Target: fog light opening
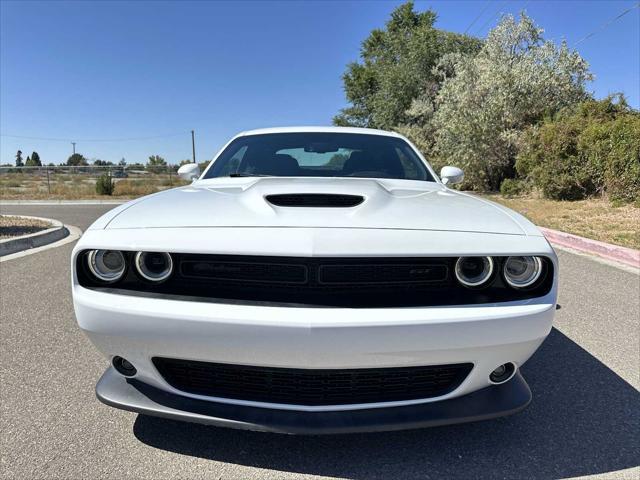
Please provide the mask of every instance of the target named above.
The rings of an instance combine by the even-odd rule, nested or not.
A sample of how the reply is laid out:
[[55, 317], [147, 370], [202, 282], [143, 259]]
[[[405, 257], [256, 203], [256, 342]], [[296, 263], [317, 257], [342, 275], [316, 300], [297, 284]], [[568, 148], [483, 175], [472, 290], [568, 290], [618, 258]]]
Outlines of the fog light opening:
[[127, 360], [119, 356], [114, 356], [112, 362], [113, 366], [118, 372], [124, 376], [129, 377], [136, 375], [137, 371], [135, 367]]
[[502, 384], [510, 380], [515, 374], [517, 369], [516, 365], [512, 362], [509, 362], [499, 366], [493, 370], [489, 376], [489, 380], [491, 384], [497, 385]]

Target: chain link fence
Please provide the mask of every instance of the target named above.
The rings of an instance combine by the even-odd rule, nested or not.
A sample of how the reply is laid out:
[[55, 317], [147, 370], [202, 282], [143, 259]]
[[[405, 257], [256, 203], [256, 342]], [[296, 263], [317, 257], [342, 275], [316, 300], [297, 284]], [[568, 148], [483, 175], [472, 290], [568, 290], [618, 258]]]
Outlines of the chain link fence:
[[163, 166], [124, 166], [114, 165], [112, 166], [64, 166], [18, 167], [4, 166], [0, 168], [0, 198], [5, 200], [12, 199], [61, 199], [104, 198], [108, 196], [98, 194], [96, 190], [96, 181], [103, 175], [110, 177], [114, 184], [112, 196], [130, 198], [145, 195], [169, 188], [187, 184], [177, 176], [178, 166], [171, 165]]

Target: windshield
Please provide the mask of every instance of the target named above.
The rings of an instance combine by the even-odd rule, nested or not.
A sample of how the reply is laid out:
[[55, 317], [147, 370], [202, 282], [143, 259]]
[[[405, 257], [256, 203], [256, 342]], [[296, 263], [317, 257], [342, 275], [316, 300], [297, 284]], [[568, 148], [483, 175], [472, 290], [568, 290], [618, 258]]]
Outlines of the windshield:
[[259, 134], [240, 137], [231, 142], [205, 174], [204, 178], [210, 178], [232, 176], [290, 176], [382, 178], [430, 181], [435, 181], [426, 167], [407, 142], [399, 138], [379, 135], [343, 133], [317, 133], [302, 132], [294, 133]]

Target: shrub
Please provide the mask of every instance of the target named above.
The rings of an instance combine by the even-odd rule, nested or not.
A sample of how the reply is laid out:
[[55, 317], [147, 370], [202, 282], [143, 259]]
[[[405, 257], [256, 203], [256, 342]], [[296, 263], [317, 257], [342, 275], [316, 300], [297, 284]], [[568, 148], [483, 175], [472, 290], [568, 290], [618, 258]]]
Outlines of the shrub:
[[585, 199], [588, 195], [586, 189], [578, 182], [574, 176], [566, 173], [560, 173], [556, 175], [548, 174], [541, 178], [541, 190], [545, 198], [556, 200], [567, 200], [572, 201]]
[[531, 189], [528, 183], [522, 180], [514, 179], [504, 179], [500, 186], [500, 191], [503, 196], [509, 197], [518, 196], [528, 192]]
[[553, 118], [548, 118], [539, 126], [530, 128], [522, 135], [516, 165], [519, 176], [529, 180], [540, 189], [545, 197], [558, 200], [577, 200], [605, 192], [613, 201], [630, 202], [640, 199], [640, 114], [628, 107], [622, 96], [615, 104], [612, 97], [600, 101], [587, 101], [570, 110], [564, 110]]
[[604, 181], [606, 191], [612, 200], [624, 202], [640, 202], [640, 116], [633, 117], [627, 117], [616, 120], [610, 127], [610, 140], [611, 144], [605, 164]]
[[96, 193], [100, 195], [112, 195], [115, 187], [115, 184], [112, 179], [110, 175], [106, 174], [102, 174], [96, 181]]

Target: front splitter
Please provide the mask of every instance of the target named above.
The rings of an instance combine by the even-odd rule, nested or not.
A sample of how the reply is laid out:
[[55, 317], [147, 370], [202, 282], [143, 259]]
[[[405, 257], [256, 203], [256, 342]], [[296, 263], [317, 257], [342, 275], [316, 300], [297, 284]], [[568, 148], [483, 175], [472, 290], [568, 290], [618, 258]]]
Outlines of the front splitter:
[[242, 406], [196, 399], [169, 393], [134, 379], [125, 379], [111, 367], [104, 372], [96, 387], [96, 395], [100, 401], [112, 407], [158, 417], [238, 429], [293, 434], [335, 434], [413, 429], [484, 420], [514, 414], [525, 408], [532, 399], [531, 392], [525, 380], [519, 372], [505, 384], [488, 387], [457, 398], [408, 406], [325, 412], [309, 412]]

